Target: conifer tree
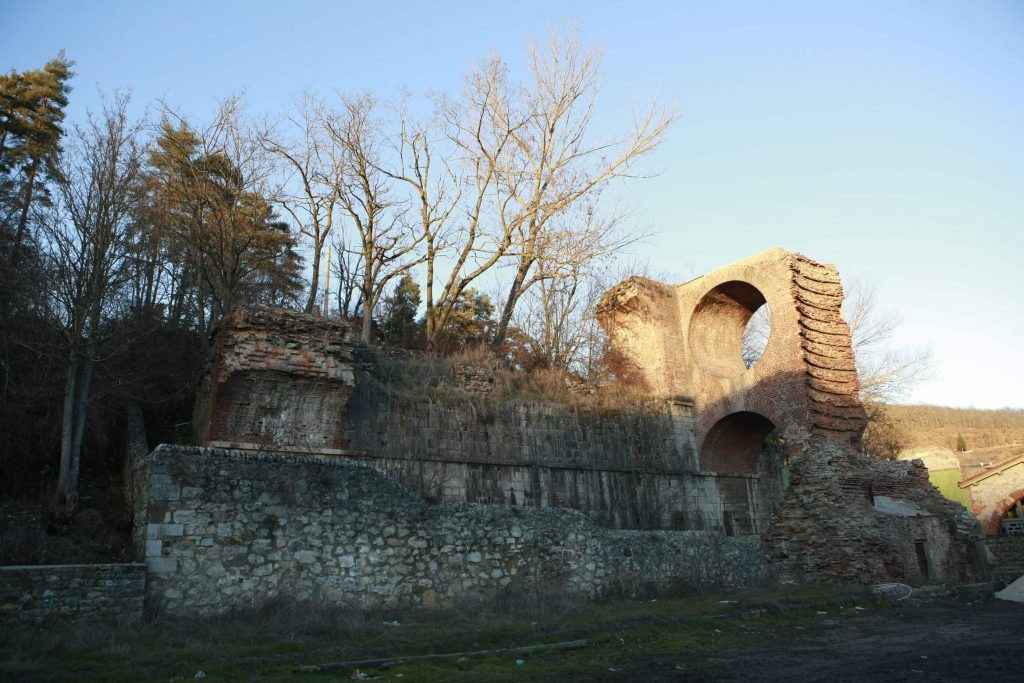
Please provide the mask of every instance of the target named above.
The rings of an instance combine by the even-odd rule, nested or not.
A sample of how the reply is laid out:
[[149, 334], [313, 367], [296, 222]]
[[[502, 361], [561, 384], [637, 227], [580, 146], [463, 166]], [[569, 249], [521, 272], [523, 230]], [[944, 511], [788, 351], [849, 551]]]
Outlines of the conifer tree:
[[422, 325], [416, 322], [416, 317], [421, 301], [420, 287], [409, 274], [404, 274], [396, 285], [391, 295], [385, 299], [383, 307], [384, 314], [380, 329], [384, 343], [389, 345], [407, 347], [416, 345], [420, 338], [422, 331]]
[[33, 201], [48, 197], [43, 180], [55, 174], [70, 86], [68, 82], [73, 75], [71, 68], [73, 64], [62, 52], [40, 69], [20, 73], [13, 70], [8, 74], [0, 76], [0, 181], [4, 203], [2, 218], [4, 228], [14, 227], [12, 258], [16, 261], [24, 238]]

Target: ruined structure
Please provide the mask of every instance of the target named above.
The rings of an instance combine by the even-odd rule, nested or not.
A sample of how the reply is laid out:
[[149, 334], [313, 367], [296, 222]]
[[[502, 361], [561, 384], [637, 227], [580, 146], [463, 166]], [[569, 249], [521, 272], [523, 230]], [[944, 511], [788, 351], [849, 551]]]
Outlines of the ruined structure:
[[[932, 488], [919, 464], [869, 461], [854, 450], [865, 424], [847, 326], [841, 316], [842, 289], [835, 269], [778, 248], [676, 287], [633, 277], [606, 294], [598, 314], [610, 336], [620, 377], [644, 389], [644, 408], [609, 413], [580, 405], [492, 395], [487, 368], [423, 374], [414, 359], [391, 359], [369, 349], [353, 348], [347, 324], [275, 309], [236, 310], [215, 334], [213, 359], [196, 408], [196, 448], [163, 446], [135, 463], [136, 540], [150, 567], [149, 594], [163, 609], [213, 611], [281, 594], [361, 604], [429, 604], [509, 590], [636, 594], [669, 586], [748, 585], [772, 577], [786, 581], [858, 581], [977, 578], [987, 572], [976, 522]], [[741, 354], [744, 325], [762, 304], [771, 309], [771, 332], [762, 356], [748, 369]]]
[[[778, 427], [789, 444], [802, 448], [814, 434], [856, 446], [867, 422], [858, 395], [859, 388], [848, 327], [841, 314], [843, 293], [836, 268], [776, 248], [674, 287], [642, 278], [630, 278], [606, 294], [596, 312], [614, 347], [617, 374], [638, 383], [656, 396], [679, 397], [692, 402], [695, 415], [694, 430], [703, 470], [754, 473], [764, 438]], [[757, 362], [748, 370], [742, 355], [743, 333], [751, 316], [763, 305], [771, 312], [771, 331], [767, 345]]]
[[234, 309], [214, 337], [210, 366], [198, 390], [193, 419], [194, 440], [204, 445], [284, 451], [337, 453], [345, 447], [346, 414], [354, 383], [352, 364], [352, 339], [349, 326], [343, 322], [276, 308]]

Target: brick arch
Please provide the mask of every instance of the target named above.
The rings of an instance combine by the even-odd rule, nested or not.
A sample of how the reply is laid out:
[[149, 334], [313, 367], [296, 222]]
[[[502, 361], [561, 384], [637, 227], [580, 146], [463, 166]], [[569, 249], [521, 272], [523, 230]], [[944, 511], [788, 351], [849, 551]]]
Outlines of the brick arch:
[[717, 421], [706, 434], [700, 449], [700, 466], [703, 471], [719, 473], [738, 474], [756, 474], [764, 440], [777, 427], [772, 421], [760, 414], [748, 411], [740, 411], [729, 414]]
[[1020, 488], [1004, 497], [997, 503], [992, 512], [983, 523], [984, 531], [989, 534], [998, 534], [1000, 531], [1000, 524], [1009, 510], [1011, 508], [1019, 502], [1024, 499], [1024, 488]]
[[700, 298], [691, 315], [688, 330], [688, 344], [696, 364], [704, 371], [717, 377], [736, 377], [747, 371], [742, 355], [742, 347], [745, 328], [755, 311], [767, 303], [765, 295], [751, 283], [741, 280], [729, 280], [712, 288]]

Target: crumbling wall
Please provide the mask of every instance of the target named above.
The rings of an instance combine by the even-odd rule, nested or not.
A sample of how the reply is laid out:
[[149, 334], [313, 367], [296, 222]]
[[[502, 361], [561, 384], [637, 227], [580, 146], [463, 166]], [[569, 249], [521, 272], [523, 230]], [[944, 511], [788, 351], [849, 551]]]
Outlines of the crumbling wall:
[[[768, 558], [777, 576], [784, 581], [880, 581], [917, 578], [966, 579], [984, 576], [987, 571], [976, 522], [959, 506], [946, 500], [928, 481], [924, 467], [865, 458], [856, 451], [865, 423], [849, 330], [841, 311], [843, 292], [836, 268], [776, 248], [674, 287], [643, 278], [631, 278], [607, 292], [598, 308], [598, 317], [609, 336], [617, 374], [655, 396], [682, 397], [692, 401], [700, 470], [719, 473], [756, 472], [763, 485], [765, 445], [773, 441], [785, 443], [791, 480], [765, 536]], [[757, 310], [766, 304], [771, 312], [770, 335], [761, 356], [749, 368], [742, 354], [744, 328]]]
[[136, 466], [146, 500], [136, 520], [138, 541], [150, 571], [147, 592], [150, 609], [177, 614], [212, 614], [280, 597], [357, 606], [450, 604], [459, 600], [493, 597], [502, 593], [536, 595], [555, 593], [594, 597], [612, 594], [638, 595], [663, 589], [719, 585], [752, 585], [765, 579], [764, 562], [756, 536], [728, 538], [716, 533], [659, 531], [647, 532], [611, 530], [599, 527], [577, 511], [473, 504], [432, 504], [369, 467], [324, 456], [287, 456], [204, 448], [161, 446]]
[[197, 394], [193, 425], [196, 443], [308, 452], [344, 449], [348, 402], [354, 385], [351, 333], [348, 323], [270, 306], [258, 306], [248, 309], [234, 309], [214, 333], [210, 365]]
[[963, 507], [945, 498], [928, 480], [928, 470], [918, 461], [889, 461], [865, 457], [847, 447], [824, 439], [815, 439], [791, 465], [791, 483], [782, 506], [765, 535], [766, 554], [774, 575], [783, 582], [830, 582], [861, 583], [934, 579], [958, 581], [973, 581], [988, 578], [987, 560], [978, 523]]

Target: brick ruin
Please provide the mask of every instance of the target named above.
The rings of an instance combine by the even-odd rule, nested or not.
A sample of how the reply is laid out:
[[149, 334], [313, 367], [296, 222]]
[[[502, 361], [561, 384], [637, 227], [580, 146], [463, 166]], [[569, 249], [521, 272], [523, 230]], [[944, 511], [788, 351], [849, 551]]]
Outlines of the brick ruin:
[[338, 452], [345, 447], [346, 416], [350, 397], [354, 388], [352, 335], [349, 326], [343, 322], [272, 307], [234, 309], [214, 336], [210, 365], [198, 389], [193, 419], [193, 435], [196, 442], [213, 446], [307, 452]]
[[[713, 471], [754, 471], [763, 438], [778, 426], [787, 442], [800, 448], [814, 435], [852, 445], [858, 444], [867, 420], [858, 396], [859, 387], [848, 327], [841, 313], [843, 291], [835, 268], [780, 249], [774, 249], [674, 287], [636, 276], [616, 286], [604, 296], [596, 314], [610, 338], [617, 375], [639, 384], [655, 396], [684, 397], [693, 403], [695, 438], [700, 449], [702, 466]], [[772, 314], [769, 340], [757, 362], [748, 370], [742, 355], [743, 331], [755, 311], [766, 304]]]
[[[977, 521], [938, 494], [919, 463], [869, 460], [856, 451], [865, 422], [849, 335], [840, 308], [844, 294], [835, 268], [777, 248], [678, 286], [632, 277], [605, 294], [597, 313], [609, 336], [618, 377], [641, 388], [648, 398], [644, 411], [618, 414], [533, 399], [495, 397], [486, 367], [418, 379], [414, 366], [353, 345], [346, 323], [265, 307], [233, 312], [214, 336], [213, 360], [196, 402], [195, 449], [160, 448], [136, 467], [136, 535], [165, 604], [185, 606], [277, 595], [289, 575], [306, 588], [344, 602], [345, 586], [358, 586], [359, 602], [425, 604], [439, 595], [453, 597], [460, 584], [495, 591], [525, 577], [564, 576], [555, 589], [578, 590], [564, 571], [586, 571], [587, 595], [601, 595], [610, 585], [635, 587], [640, 575], [613, 558], [629, 558], [663, 585], [750, 582], [769, 575], [780, 581], [974, 580], [988, 574]], [[429, 568], [457, 524], [453, 519], [473, 519], [457, 547], [467, 557], [480, 555], [471, 546], [487, 547], [491, 573], [464, 577], [448, 562], [443, 586]], [[744, 326], [762, 304], [771, 310], [770, 336], [761, 356], [748, 368], [741, 355]], [[522, 538], [535, 539], [565, 555], [560, 575], [552, 555], [523, 546]], [[368, 573], [386, 565], [391, 588], [375, 587]], [[381, 528], [380, 539], [361, 533], [360, 514]], [[415, 549], [387, 534], [408, 524]], [[353, 482], [358, 471], [361, 485], [333, 494], [330, 481]], [[504, 520], [494, 529], [505, 536], [486, 540], [486, 519]], [[680, 553], [675, 561], [659, 549], [667, 542]], [[366, 469], [323, 469], [332, 461]], [[700, 565], [686, 548], [702, 548]], [[546, 517], [521, 516], [538, 507]]]

